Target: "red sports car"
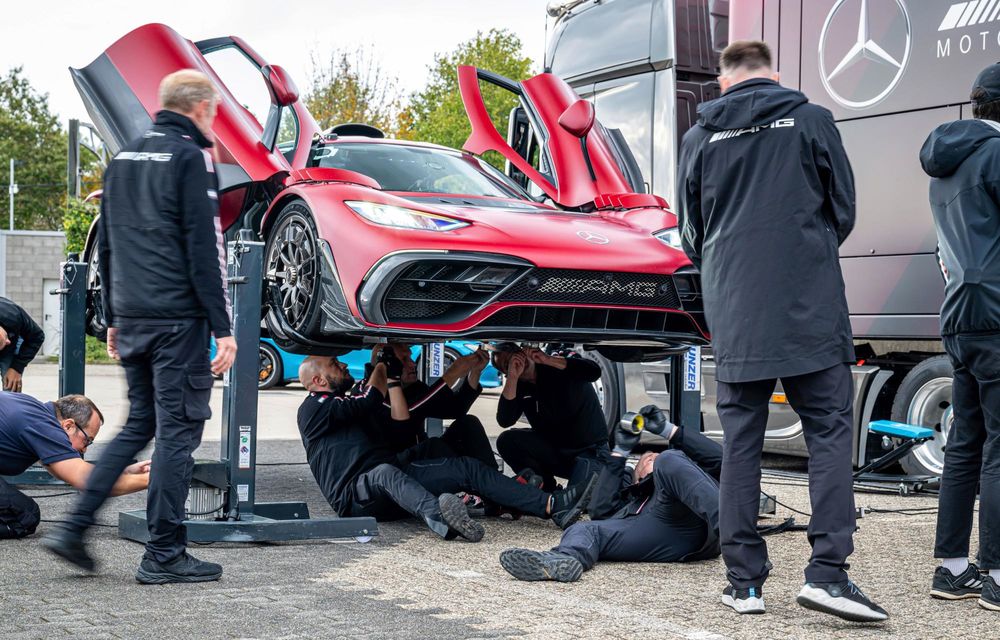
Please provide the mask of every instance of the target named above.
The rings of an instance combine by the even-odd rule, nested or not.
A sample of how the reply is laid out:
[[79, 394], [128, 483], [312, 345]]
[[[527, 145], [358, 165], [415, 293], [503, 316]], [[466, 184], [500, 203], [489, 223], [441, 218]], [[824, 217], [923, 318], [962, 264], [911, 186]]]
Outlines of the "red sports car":
[[[376, 128], [348, 123], [322, 133], [302, 102], [293, 82], [281, 67], [268, 64], [237, 36], [190, 42], [165, 25], [151, 24], [128, 33], [86, 68], [70, 70], [89, 112], [113, 152], [145, 131], [157, 109], [157, 87], [164, 75], [185, 67], [200, 70], [217, 80], [221, 99], [214, 127], [223, 229], [230, 235], [240, 228], [252, 228], [266, 243], [265, 296], [267, 327], [281, 347], [301, 353], [356, 347], [379, 337], [436, 340], [460, 337], [580, 343], [616, 359], [654, 358], [677, 346], [707, 343], [697, 276], [679, 246], [675, 217], [660, 197], [644, 193], [642, 177], [622, 136], [596, 122], [593, 108], [557, 77], [545, 73], [519, 83], [472, 67], [458, 68], [461, 91], [472, 130], [462, 152], [435, 145], [386, 139]], [[484, 82], [516, 94], [520, 105], [511, 112], [508, 143], [491, 122], [480, 93]], [[478, 157], [489, 150], [500, 153], [507, 161], [506, 175]], [[95, 255], [93, 239], [88, 240], [87, 257]]]

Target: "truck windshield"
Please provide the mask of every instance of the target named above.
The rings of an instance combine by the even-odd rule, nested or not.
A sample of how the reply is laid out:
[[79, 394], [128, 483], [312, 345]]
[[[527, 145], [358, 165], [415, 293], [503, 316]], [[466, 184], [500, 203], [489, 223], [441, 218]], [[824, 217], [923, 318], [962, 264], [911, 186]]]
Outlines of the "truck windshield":
[[313, 152], [311, 166], [350, 170], [373, 178], [387, 191], [435, 194], [458, 194], [476, 196], [530, 200], [525, 193], [504, 175], [485, 162], [471, 156], [443, 150], [384, 143], [351, 143], [341, 142], [317, 147]]

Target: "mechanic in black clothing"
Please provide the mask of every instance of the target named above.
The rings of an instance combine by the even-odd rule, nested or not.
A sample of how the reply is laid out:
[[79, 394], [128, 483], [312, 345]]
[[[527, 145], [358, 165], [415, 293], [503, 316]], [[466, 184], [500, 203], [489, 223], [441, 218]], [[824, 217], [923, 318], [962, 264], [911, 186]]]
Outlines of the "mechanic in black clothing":
[[634, 471], [626, 466], [627, 456], [639, 441], [642, 428], [617, 427], [615, 431], [616, 446], [602, 471], [588, 509], [591, 521], [576, 523], [565, 531], [559, 544], [550, 551], [542, 552], [518, 548], [505, 550], [500, 557], [501, 566], [519, 580], [554, 580], [562, 582], [576, 581], [599, 561], [660, 562], [685, 562], [713, 558], [719, 555], [719, 479], [722, 459], [722, 447], [698, 432], [684, 430], [669, 423], [655, 406], [649, 405], [640, 412], [647, 419], [645, 430], [668, 437], [670, 449], [661, 453], [647, 452], [640, 457]]
[[[943, 559], [933, 577], [931, 595], [943, 599], [979, 598], [981, 607], [1000, 612], [1000, 443], [1000, 63], [984, 68], [976, 79], [971, 96], [973, 118], [942, 124], [930, 134], [919, 154], [923, 168], [930, 176], [930, 202], [938, 235], [940, 263], [946, 282], [941, 317], [942, 342], [954, 367], [953, 398], [954, 423], [948, 435], [940, 493], [934, 557]], [[967, 561], [978, 487], [979, 495], [979, 567]]]
[[850, 581], [847, 571], [856, 526], [852, 474], [854, 346], [838, 250], [855, 225], [854, 176], [832, 114], [799, 92], [782, 87], [772, 69], [770, 51], [766, 43], [745, 41], [731, 43], [720, 55], [722, 97], [699, 105], [699, 122], [685, 134], [681, 145], [677, 187], [683, 248], [701, 274], [706, 319], [711, 330], [718, 388], [718, 410], [724, 433], [720, 512], [721, 545], [729, 582], [720, 601], [741, 614], [764, 613], [762, 587], [770, 571], [766, 545], [756, 529], [759, 502], [761, 462], [770, 399], [779, 378], [802, 424], [809, 455], [810, 498], [814, 508], [808, 531], [812, 553], [797, 600], [800, 605], [854, 621], [881, 622], [889, 615]]
[[[185, 506], [193, 464], [192, 454], [200, 443], [205, 420], [211, 417], [209, 404], [214, 374], [222, 374], [231, 367], [236, 351], [225, 284], [225, 252], [218, 211], [217, 183], [210, 147], [218, 96], [210, 79], [197, 71], [183, 70], [169, 75], [161, 82], [159, 96], [163, 110], [157, 113], [153, 128], [124, 148], [111, 162], [104, 176], [104, 189], [99, 220], [99, 261], [105, 317], [108, 321], [108, 353], [123, 363], [129, 388], [130, 413], [122, 431], [104, 451], [66, 525], [42, 541], [53, 553], [90, 572], [95, 566], [82, 538], [121, 472], [155, 436], [156, 440], [147, 504], [150, 539], [135, 579], [144, 584], [218, 580], [222, 566], [198, 560], [186, 553]], [[208, 358], [210, 333], [216, 337], [217, 353], [210, 365]]]
[[[497, 464], [490, 441], [480, 420], [468, 412], [483, 391], [478, 379], [489, 362], [488, 352], [481, 350], [456, 358], [436, 383], [430, 386], [417, 378], [417, 366], [412, 356], [412, 345], [403, 343], [389, 343], [376, 346], [372, 351], [372, 366], [383, 349], [390, 349], [403, 366], [401, 383], [409, 411], [409, 419], [402, 423], [392, 420], [388, 412], [389, 402], [384, 403], [386, 408], [380, 421], [380, 431], [383, 442], [395, 451], [400, 452], [423, 442], [425, 451], [432, 452], [437, 445], [443, 445], [438, 450], [441, 458], [455, 455], [472, 457], [495, 469]], [[428, 438], [424, 427], [426, 418], [452, 419], [441, 437]]]
[[328, 502], [341, 516], [372, 516], [383, 520], [401, 518], [409, 514], [423, 520], [432, 531], [449, 540], [456, 535], [476, 542], [485, 534], [482, 526], [471, 519], [464, 504], [454, 493], [461, 491], [473, 492], [497, 503], [538, 517], [550, 518], [563, 528], [573, 523], [585, 508], [594, 482], [552, 494], [520, 483], [470, 457], [431, 457], [438, 445], [431, 447], [420, 444], [398, 453], [386, 446], [380, 437], [379, 419], [385, 398], [390, 400], [392, 418], [404, 426], [409, 416], [401, 384], [402, 364], [389, 352], [385, 352], [373, 369], [364, 394], [356, 397], [345, 395], [355, 383], [346, 366], [334, 357], [308, 357], [300, 367], [300, 381], [309, 392], [298, 412], [298, 423], [310, 467]]
[[[56, 478], [80, 490], [84, 490], [93, 465], [83, 460], [83, 455], [96, 438], [103, 423], [103, 416], [92, 401], [81, 395], [68, 395], [53, 402], [43, 403], [27, 394], [0, 392], [0, 476], [14, 476], [22, 473], [36, 462], [40, 463]], [[20, 538], [33, 534], [40, 521], [40, 508], [32, 498], [17, 490], [0, 477], [0, 538]], [[112, 495], [121, 495], [145, 489], [148, 485], [150, 460], [127, 466], [113, 486]]]
[[44, 332], [25, 310], [7, 298], [0, 297], [0, 374], [3, 390], [17, 392], [22, 391], [22, 379], [24, 370], [42, 347], [45, 337]]
[[497, 412], [497, 422], [503, 429], [514, 425], [524, 414], [531, 428], [509, 429], [500, 435], [496, 446], [504, 461], [518, 474], [531, 470], [541, 475], [544, 489], [551, 490], [556, 486], [555, 477], [568, 478], [571, 482], [578, 482], [595, 468], [592, 462], [605, 460], [609, 453], [607, 424], [592, 383], [602, 376], [597, 362], [585, 358], [551, 356], [536, 348], [520, 348], [512, 343], [501, 343], [495, 347], [494, 364], [506, 377]]

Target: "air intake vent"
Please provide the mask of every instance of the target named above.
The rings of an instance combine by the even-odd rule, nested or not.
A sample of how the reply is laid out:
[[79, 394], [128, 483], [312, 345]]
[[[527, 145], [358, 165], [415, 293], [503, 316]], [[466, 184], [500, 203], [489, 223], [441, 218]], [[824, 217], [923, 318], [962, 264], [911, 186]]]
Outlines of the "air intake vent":
[[515, 302], [538, 302], [638, 306], [678, 309], [680, 305], [677, 292], [670, 276], [666, 275], [549, 269], [534, 269], [502, 294], [499, 300]]
[[453, 322], [465, 318], [489, 301], [524, 272], [524, 267], [514, 265], [443, 260], [418, 262], [403, 270], [386, 292], [382, 302], [385, 316], [389, 322], [413, 322], [444, 323]]

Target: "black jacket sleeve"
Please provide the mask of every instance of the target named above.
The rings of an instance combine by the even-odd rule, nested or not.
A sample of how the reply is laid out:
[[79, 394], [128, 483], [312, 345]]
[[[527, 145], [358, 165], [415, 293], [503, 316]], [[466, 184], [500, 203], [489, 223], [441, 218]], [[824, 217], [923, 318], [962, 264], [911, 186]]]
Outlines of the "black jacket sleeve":
[[[110, 270], [110, 257], [111, 253], [110, 236], [108, 232], [108, 206], [106, 197], [101, 197], [100, 212], [97, 220], [98, 266], [101, 288], [101, 298], [106, 326], [111, 327], [113, 322], [112, 287], [112, 282]], [[102, 184], [107, 184], [115, 163], [113, 161], [105, 172]]]
[[381, 410], [384, 397], [380, 391], [373, 387], [368, 387], [364, 396], [356, 397], [340, 397], [332, 396], [327, 399], [327, 409], [321, 420], [317, 413], [314, 418], [306, 419], [300, 426], [303, 436], [310, 438], [315, 438], [346, 425], [352, 424]]
[[497, 415], [497, 419], [498, 425], [502, 428], [506, 428], [512, 426], [519, 420], [523, 413], [523, 400], [520, 395], [516, 396], [513, 400], [507, 399], [502, 394], [498, 402]]
[[839, 245], [845, 241], [854, 227], [856, 217], [854, 181], [852, 168], [842, 143], [839, 131], [831, 114], [826, 110], [817, 120], [817, 129], [813, 143], [814, 160], [825, 192], [824, 214], [836, 233]]
[[214, 173], [209, 171], [211, 161], [206, 151], [191, 150], [179, 159], [178, 174], [178, 189], [182, 223], [186, 243], [188, 272], [194, 291], [208, 318], [212, 332], [216, 338], [228, 337], [232, 335], [230, 308], [225, 282], [226, 267], [224, 242], [219, 218]]
[[[10, 367], [19, 373], [23, 373], [25, 368], [39, 351], [44, 341], [44, 332], [34, 320], [22, 308], [6, 298], [0, 298], [0, 325], [11, 335], [23, 340], [20, 350], [15, 354], [11, 361]], [[17, 349], [16, 341], [12, 339], [11, 344], [4, 348], [3, 353]]]
[[588, 512], [592, 520], [608, 519], [627, 505], [627, 499], [621, 492], [632, 483], [632, 471], [626, 466], [627, 458], [620, 456], [610, 456], [603, 466], [592, 494], [591, 500], [588, 507]]
[[567, 357], [564, 373], [567, 377], [577, 380], [587, 382], [593, 382], [601, 379], [601, 369], [598, 363], [588, 358], [580, 357]]
[[677, 196], [676, 212], [683, 250], [696, 268], [700, 269], [705, 235], [701, 204], [701, 149], [702, 141], [696, 130], [692, 129], [683, 137], [680, 154], [676, 192]]

